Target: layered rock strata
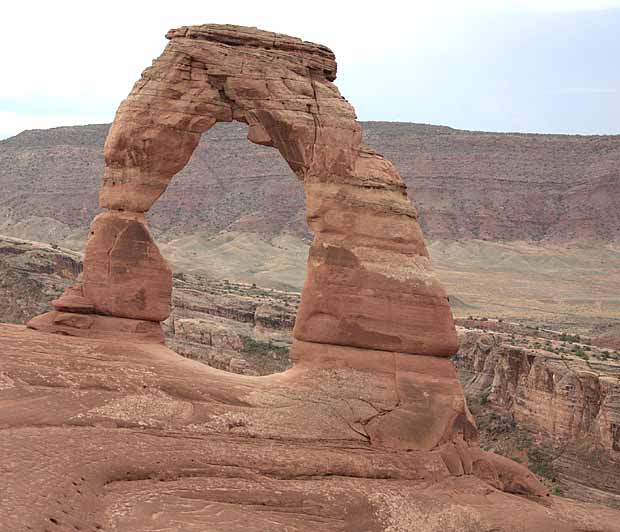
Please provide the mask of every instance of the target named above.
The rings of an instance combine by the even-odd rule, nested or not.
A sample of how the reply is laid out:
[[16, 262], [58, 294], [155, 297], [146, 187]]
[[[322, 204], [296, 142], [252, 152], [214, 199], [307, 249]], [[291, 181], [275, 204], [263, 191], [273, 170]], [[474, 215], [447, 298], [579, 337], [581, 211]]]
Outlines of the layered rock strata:
[[517, 345], [518, 338], [476, 331], [462, 333], [461, 347], [455, 360], [466, 394], [470, 400], [482, 402], [485, 408], [509, 416], [513, 424], [511, 438], [519, 441], [507, 450], [516, 454], [523, 450], [533, 454], [528, 447], [546, 446], [550, 449], [545, 458], [549, 475], [563, 494], [582, 500], [588, 500], [620, 507], [620, 364], [617, 360], [596, 359], [593, 355], [594, 348], [588, 350], [590, 355], [577, 356], [545, 350], [541, 344], [534, 343], [535, 347]]
[[62, 291], [76, 282], [82, 270], [82, 263], [80, 254], [45, 244], [7, 237], [0, 235], [0, 322], [22, 323], [34, 315], [46, 311], [49, 300], [58, 296]]
[[285, 292], [248, 285], [202, 278], [190, 275], [176, 275], [174, 280], [173, 301], [174, 311], [164, 325], [168, 346], [181, 355], [201, 361], [213, 367], [247, 375], [264, 375], [283, 371], [290, 368], [289, 350], [292, 342], [292, 331], [299, 302], [299, 293]]

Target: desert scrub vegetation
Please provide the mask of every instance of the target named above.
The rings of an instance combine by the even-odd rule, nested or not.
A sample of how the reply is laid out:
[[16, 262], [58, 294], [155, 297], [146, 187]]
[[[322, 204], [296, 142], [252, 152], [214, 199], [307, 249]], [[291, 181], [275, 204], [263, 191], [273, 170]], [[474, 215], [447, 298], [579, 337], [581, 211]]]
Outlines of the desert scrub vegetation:
[[489, 444], [495, 441], [501, 436], [512, 433], [517, 429], [517, 425], [514, 419], [511, 415], [491, 410], [487, 410], [480, 413], [476, 418], [479, 430], [485, 433]]
[[288, 353], [288, 347], [283, 347], [274, 343], [270, 340], [267, 342], [260, 342], [248, 336], [242, 336], [241, 339], [243, 343], [243, 347], [241, 351], [243, 353], [262, 355], [272, 354], [273, 352], [281, 354]]
[[182, 272], [174, 272], [172, 275], [173, 279], [175, 280], [186, 281], [186, 277], [184, 273]]
[[288, 369], [291, 365], [289, 357], [289, 346], [285, 346], [274, 343], [270, 340], [266, 342], [258, 341], [248, 336], [241, 336], [243, 346], [240, 353], [243, 358], [250, 363], [253, 368], [257, 370], [259, 374], [264, 375], [281, 371]]
[[553, 482], [557, 481], [557, 473], [554, 467], [553, 462], [555, 454], [553, 447], [550, 443], [544, 441], [540, 443], [534, 443], [532, 439], [529, 435], [525, 434], [520, 440], [523, 449], [527, 452], [528, 462], [530, 470], [540, 477]]

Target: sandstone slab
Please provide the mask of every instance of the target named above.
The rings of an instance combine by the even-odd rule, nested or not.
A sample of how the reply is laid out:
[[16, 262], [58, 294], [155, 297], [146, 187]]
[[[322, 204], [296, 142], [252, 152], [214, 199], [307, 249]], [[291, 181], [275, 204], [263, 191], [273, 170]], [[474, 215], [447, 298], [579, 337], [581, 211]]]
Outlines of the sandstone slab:
[[149, 343], [164, 343], [164, 333], [160, 323], [146, 320], [140, 320], [93, 314], [85, 314], [73, 312], [52, 311], [35, 317], [28, 321], [28, 327], [50, 333], [54, 333], [80, 337], [97, 338], [103, 339], [113, 337], [130, 342]]
[[[466, 432], [430, 449], [407, 449], [391, 441], [377, 442], [364, 433], [364, 420], [398, 407], [397, 391], [407, 382], [408, 396], [416, 389], [421, 397], [433, 390], [432, 370], [415, 378], [412, 366], [402, 372], [382, 355], [344, 356], [341, 347], [305, 360], [288, 372], [267, 377], [246, 377], [222, 372], [181, 357], [162, 346], [44, 334], [16, 326], [0, 325], [0, 402], [11, 407], [0, 408], [0, 452], [5, 458], [1, 466], [4, 490], [0, 514], [0, 529], [15, 532], [30, 530], [107, 530], [111, 532], [154, 531], [165, 529], [237, 531], [268, 530], [391, 532], [397, 530], [432, 532], [495, 530], [502, 532], [574, 532], [586, 530], [612, 532], [620, 530], [617, 510], [548, 496], [520, 465], [480, 453]], [[439, 384], [448, 376], [445, 370], [436, 376]]]

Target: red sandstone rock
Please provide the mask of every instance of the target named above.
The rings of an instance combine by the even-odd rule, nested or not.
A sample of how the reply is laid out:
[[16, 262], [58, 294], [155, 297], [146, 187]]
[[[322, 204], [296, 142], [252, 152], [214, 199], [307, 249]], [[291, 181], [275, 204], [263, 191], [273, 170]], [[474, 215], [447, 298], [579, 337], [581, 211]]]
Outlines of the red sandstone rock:
[[82, 284], [80, 282], [65, 289], [64, 293], [58, 298], [51, 301], [52, 306], [59, 311], [64, 312], [86, 313], [84, 314], [93, 313], [95, 309], [93, 304], [88, 299], [84, 297]]
[[92, 302], [97, 313], [140, 320], [161, 321], [169, 316], [171, 308], [172, 277], [171, 270], [150, 235], [142, 214], [113, 211], [101, 214], [93, 221], [85, 252], [83, 279], [83, 292], [86, 299]]
[[[456, 334], [446, 295], [432, 270], [415, 211], [406, 196], [404, 184], [392, 163], [361, 145], [361, 129], [350, 106], [332, 83], [337, 68], [332, 53], [326, 47], [251, 28], [208, 25], [171, 30], [166, 51], [143, 74], [119, 109], [105, 146], [106, 172], [100, 198], [102, 207], [111, 210], [95, 218], [86, 250], [82, 288], [84, 302], [74, 290], [60, 299], [59, 308], [85, 309], [90, 302], [96, 314], [50, 313], [28, 322], [34, 328], [78, 336], [113, 338], [134, 332], [137, 338], [157, 337], [159, 322], [169, 315], [171, 273], [148, 232], [143, 215], [188, 160], [201, 133], [218, 121], [247, 121], [251, 140], [276, 147], [303, 183], [307, 199], [308, 222], [315, 235], [309, 259], [309, 270], [295, 329], [294, 369], [262, 379], [214, 373], [161, 347], [111, 343], [95, 347], [91, 341], [72, 339], [63, 345], [78, 357], [60, 360], [61, 376], [45, 364], [50, 351], [32, 352], [33, 364], [10, 366], [10, 383], [43, 378], [50, 388], [56, 383], [96, 382], [100, 363], [109, 368], [109, 357], [121, 356], [123, 370], [112, 373], [118, 390], [111, 396], [95, 388], [76, 401], [73, 396], [54, 395], [55, 409], [44, 414], [21, 403], [22, 413], [45, 426], [64, 426], [70, 422], [98, 428], [68, 444], [64, 435], [45, 433], [47, 446], [64, 445], [46, 464], [47, 477], [62, 491], [67, 477], [67, 447], [80, 456], [70, 469], [92, 497], [81, 500], [70, 494], [71, 508], [95, 506], [88, 519], [103, 519], [111, 530], [160, 529], [197, 518], [184, 503], [189, 492], [226, 503], [254, 501], [260, 505], [271, 489], [258, 492], [253, 482], [265, 477], [295, 481], [300, 478], [333, 477], [414, 481], [414, 485], [398, 484], [396, 491], [417, 497], [418, 506], [408, 506], [400, 516], [385, 499], [394, 487], [347, 480], [336, 494], [321, 483], [316, 516], [334, 515], [335, 521], [323, 530], [410, 530], [418, 515], [428, 515], [436, 501], [463, 500], [478, 490], [467, 508], [477, 508], [495, 488], [546, 500], [548, 492], [524, 467], [480, 453], [476, 430], [448, 356], [457, 351]], [[248, 530], [248, 514], [237, 508], [225, 523], [216, 507], [195, 521], [199, 530], [212, 523], [224, 530]], [[12, 481], [18, 488], [10, 504], [39, 504], [32, 524], [57, 507]], [[316, 522], [305, 515], [258, 521], [255, 530], [277, 527], [316, 530]], [[300, 486], [271, 497], [271, 506], [307, 507], [308, 488]], [[521, 503], [529, 512], [530, 530], [545, 530], [564, 515]], [[139, 433], [105, 429], [100, 424], [148, 428], [175, 441], [154, 443]], [[189, 487], [181, 480], [170, 503], [170, 492], [151, 486], [154, 478], [201, 478]], [[469, 524], [494, 529], [506, 512], [489, 511]], [[28, 439], [32, 452], [40, 453], [41, 434], [31, 433]], [[9, 393], [13, 405], [30, 392], [19, 389]], [[267, 442], [282, 441], [283, 454], [274, 453]], [[6, 446], [23, 445], [20, 434], [12, 434]], [[455, 477], [469, 477], [469, 487], [456, 488]], [[27, 336], [26, 354], [41, 337]], [[235, 471], [232, 480], [220, 481], [228, 467]], [[11, 412], [5, 423], [12, 428], [19, 419]], [[566, 522], [573, 531], [581, 522], [577, 516]], [[425, 483], [431, 484], [426, 501], [419, 488]], [[97, 351], [94, 363], [80, 348]], [[117, 484], [134, 478], [142, 480], [131, 486]], [[21, 361], [23, 353], [18, 346], [13, 357]], [[16, 463], [22, 468], [27, 461], [21, 454]], [[120, 502], [130, 510], [115, 511]], [[344, 504], [341, 498], [358, 489]]]
[[363, 421], [363, 429], [371, 442], [379, 447], [409, 450], [431, 450], [458, 441], [477, 447], [477, 434], [474, 421], [467, 408], [453, 364], [444, 358], [419, 356], [385, 351], [374, 351], [350, 347], [295, 341], [290, 354], [296, 368], [325, 368], [334, 367], [360, 371], [371, 371], [376, 377], [375, 387], [379, 387], [380, 375], [390, 375], [388, 381], [394, 389], [390, 404], [377, 411], [374, 415]]
[[[463, 430], [429, 450], [445, 422], [430, 416], [423, 421], [424, 403], [428, 401], [433, 412], [452, 376], [447, 359], [374, 352], [352, 354], [355, 348], [335, 347], [321, 351], [295, 348], [300, 359], [294, 368], [284, 373], [260, 378], [225, 373], [181, 357], [162, 346], [47, 335], [16, 326], [0, 325], [0, 422], [0, 454], [3, 492], [0, 508], [0, 531], [20, 532], [30, 530], [103, 530], [114, 532], [177, 530], [216, 530], [224, 532], [261, 532], [282, 530], [348, 532], [463, 532], [468, 531], [535, 532], [620, 531], [618, 511], [549, 496], [539, 482], [519, 464], [478, 451], [469, 425], [459, 422]], [[375, 440], [382, 435], [366, 429], [385, 417], [386, 432], [404, 437]], [[400, 397], [404, 397], [404, 407], [416, 403], [419, 417], [389, 417], [402, 408]], [[437, 435], [421, 443], [412, 431], [417, 424]], [[449, 410], [459, 417], [464, 402], [451, 391], [455, 403]], [[395, 358], [404, 363], [403, 370], [393, 363]]]
[[[294, 337], [300, 340], [424, 355], [449, 356], [457, 350], [456, 336], [446, 294], [433, 272], [414, 209], [407, 199], [402, 179], [391, 162], [361, 145], [361, 128], [350, 105], [332, 83], [337, 69], [333, 53], [323, 46], [256, 29], [208, 25], [170, 30], [170, 42], [161, 56], [147, 69], [119, 108], [105, 145], [106, 171], [100, 196], [101, 206], [114, 211], [96, 218], [85, 256], [84, 295], [98, 313], [137, 319], [162, 320], [168, 315], [169, 286], [165, 279], [169, 274], [140, 218], [164, 191], [173, 176], [187, 163], [202, 133], [219, 121], [239, 120], [249, 124], [249, 140], [276, 147], [306, 187], [308, 223], [315, 236]], [[120, 230], [128, 232], [116, 243]]]
[[92, 314], [80, 314], [73, 312], [65, 312], [53, 311], [31, 319], [26, 325], [31, 328], [46, 332], [82, 337], [103, 339], [113, 337], [123, 341], [146, 343], [164, 343], [164, 334], [160, 323], [151, 321], [130, 319]]
[[[502, 435], [518, 442], [522, 434], [527, 433], [538, 447], [551, 449], [554, 484], [565, 496], [616, 507], [620, 497], [620, 484], [618, 480], [620, 457], [620, 383], [616, 377], [618, 367], [616, 362], [597, 359], [594, 346], [590, 354], [590, 360], [583, 360], [577, 355], [553, 353], [535, 342], [542, 334], [557, 341], [560, 335], [549, 331], [528, 329], [495, 322], [495, 326], [501, 332], [494, 334], [477, 331], [463, 331], [459, 352], [455, 360], [467, 396], [484, 404], [480, 408], [515, 421], [515, 427]], [[492, 439], [497, 434], [488, 426], [485, 431]], [[478, 322], [479, 325], [492, 326], [493, 322]], [[533, 341], [528, 347], [528, 339]]]

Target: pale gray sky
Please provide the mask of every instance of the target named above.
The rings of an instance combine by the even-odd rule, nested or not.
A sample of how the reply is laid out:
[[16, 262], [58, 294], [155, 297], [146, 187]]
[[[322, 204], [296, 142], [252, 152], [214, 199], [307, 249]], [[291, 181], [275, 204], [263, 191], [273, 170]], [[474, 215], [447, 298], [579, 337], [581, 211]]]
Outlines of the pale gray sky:
[[0, 88], [0, 139], [26, 129], [111, 121], [118, 103], [124, 98], [143, 69], [164, 49], [166, 30], [176, 26], [214, 22], [248, 25], [285, 33], [330, 46], [336, 54], [339, 64], [338, 86], [356, 108], [360, 119], [424, 122], [478, 130], [573, 133], [620, 133], [620, 70], [616, 64], [620, 53], [620, 0], [472, 0], [380, 1], [239, 1], [222, 2], [174, 0], [84, 2], [67, 0], [54, 2], [23, 0], [4, 4], [0, 63], [3, 73]]

